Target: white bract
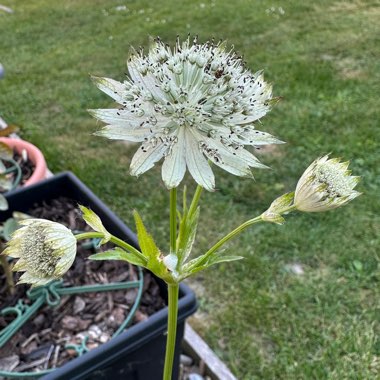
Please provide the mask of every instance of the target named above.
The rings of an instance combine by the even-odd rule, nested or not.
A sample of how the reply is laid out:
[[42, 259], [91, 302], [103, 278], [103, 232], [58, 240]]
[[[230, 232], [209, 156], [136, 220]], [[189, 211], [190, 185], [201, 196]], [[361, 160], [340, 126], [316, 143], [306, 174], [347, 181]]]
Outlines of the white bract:
[[252, 153], [245, 149], [245, 145], [256, 147], [268, 144], [277, 144], [281, 142], [269, 134], [255, 129], [253, 123], [265, 115], [276, 100], [272, 98], [272, 86], [264, 81], [262, 71], [252, 74], [244, 67], [241, 59], [232, 51], [227, 51], [223, 43], [215, 44], [211, 42], [199, 44], [196, 39], [192, 42], [188, 38], [181, 45], [178, 40], [173, 51], [159, 39], [155, 39], [145, 57], [142, 51], [133, 53], [128, 62], [129, 78], [122, 83], [108, 78], [94, 78], [98, 87], [121, 105], [118, 109], [99, 109], [89, 111], [97, 118], [108, 125], [95, 134], [112, 139], [143, 142], [131, 161], [130, 174], [138, 176], [153, 167], [163, 157], [162, 178], [168, 188], [177, 187], [182, 180], [187, 168], [196, 182], [208, 190], [214, 189], [214, 175], [208, 161], [235, 175], [248, 177], [252, 176], [250, 168], [265, 168]]
[[349, 202], [362, 193], [353, 190], [359, 181], [360, 177], [350, 175], [351, 171], [347, 170], [349, 162], [342, 162], [337, 158], [330, 159], [327, 155], [314, 161], [306, 170], [298, 182], [295, 192], [294, 199], [294, 205], [299, 211], [314, 212], [320, 212], [325, 211], [339, 207]]
[[18, 271], [25, 272], [20, 278], [19, 283], [28, 283], [34, 286], [44, 285], [53, 280], [61, 278], [70, 268], [76, 256], [76, 238], [69, 229], [62, 225], [48, 220], [40, 219], [27, 219], [20, 222], [21, 228], [15, 231], [3, 254], [19, 259], [13, 267], [13, 271]]

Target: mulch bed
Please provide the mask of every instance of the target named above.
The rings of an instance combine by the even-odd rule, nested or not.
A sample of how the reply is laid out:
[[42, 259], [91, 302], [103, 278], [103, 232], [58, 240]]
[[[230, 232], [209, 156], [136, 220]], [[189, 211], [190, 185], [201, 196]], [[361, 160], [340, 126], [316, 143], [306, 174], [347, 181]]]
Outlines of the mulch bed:
[[[137, 293], [137, 289], [129, 289], [109, 292], [87, 293], [62, 297], [60, 305], [54, 308], [44, 306], [26, 323], [0, 351], [0, 369], [7, 369], [14, 372], [19, 371], [37, 371], [48, 368], [59, 367], [76, 355], [76, 351], [64, 349], [66, 344], [80, 344], [84, 337], [88, 336], [87, 347], [92, 349], [108, 341], [126, 317], [135, 300]], [[89, 241], [81, 241], [78, 245], [78, 253], [73, 266], [63, 279], [65, 286], [73, 286], [137, 280], [138, 275], [137, 269], [128, 263], [119, 261], [93, 261], [86, 258], [96, 250], [89, 248]], [[34, 207], [27, 213], [35, 217], [47, 219], [62, 223], [72, 230], [88, 231], [89, 229], [82, 219], [76, 203], [65, 197]], [[156, 281], [149, 273], [144, 273], [144, 289], [139, 308], [133, 319], [133, 324], [138, 323], [165, 306], [165, 301], [160, 295], [160, 290]], [[24, 296], [29, 287], [24, 285], [16, 286], [16, 294], [12, 296], [7, 295], [4, 276], [0, 271], [0, 304], [3, 308], [9, 305], [15, 305], [18, 299], [22, 299], [27, 305], [32, 302]], [[0, 318], [0, 330], [6, 326], [13, 318], [6, 316]]]

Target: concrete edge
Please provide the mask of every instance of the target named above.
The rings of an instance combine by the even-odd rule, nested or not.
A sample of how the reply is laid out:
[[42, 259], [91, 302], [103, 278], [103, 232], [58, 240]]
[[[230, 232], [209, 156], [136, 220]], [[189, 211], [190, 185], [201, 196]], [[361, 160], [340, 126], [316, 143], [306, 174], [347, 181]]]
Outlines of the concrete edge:
[[185, 331], [183, 343], [182, 345], [185, 352], [200, 362], [200, 364], [205, 366], [205, 374], [209, 376], [213, 380], [238, 380], [231, 372], [228, 368], [216, 355], [206, 343], [193, 329], [187, 322], [185, 325]]

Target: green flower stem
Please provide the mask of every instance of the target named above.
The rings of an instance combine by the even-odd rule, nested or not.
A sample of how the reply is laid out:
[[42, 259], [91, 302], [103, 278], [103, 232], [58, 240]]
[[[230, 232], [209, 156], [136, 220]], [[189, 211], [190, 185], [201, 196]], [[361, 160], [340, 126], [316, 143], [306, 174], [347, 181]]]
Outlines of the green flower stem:
[[[262, 215], [259, 216], [249, 220], [242, 224], [226, 235], [221, 239], [212, 247], [207, 251], [205, 255], [205, 259], [207, 258], [222, 246], [228, 241], [233, 238], [237, 235], [239, 234], [248, 227], [252, 225], [256, 224], [260, 222], [268, 222], [262, 218]], [[283, 210], [281, 210], [281, 214], [287, 213], [295, 210], [297, 208], [293, 205], [292, 205], [287, 208]]]
[[191, 203], [188, 214], [191, 215], [195, 212], [198, 205], [199, 200], [202, 193], [203, 187], [199, 185], [198, 185], [194, 194], [194, 196]]
[[75, 235], [75, 238], [78, 240], [76, 241], [88, 239], [104, 238], [104, 233], [98, 232], [86, 232], [84, 233], [83, 233]]
[[[138, 250], [134, 247], [122, 240], [112, 235], [111, 236], [110, 241], [119, 247], [127, 251], [133, 252], [135, 254], [145, 260], [146, 260], [145, 256]], [[101, 232], [86, 232], [76, 235], [75, 236], [77, 240], [77, 241], [87, 239], [100, 238], [104, 238], [104, 234]]]
[[206, 259], [226, 243], [251, 225], [256, 224], [263, 221], [261, 217], [262, 216], [258, 216], [245, 222], [226, 235], [221, 239], [212, 247], [207, 251], [205, 255], [205, 259]]
[[164, 372], [163, 376], [163, 380], [172, 380], [172, 373], [174, 358], [176, 338], [177, 322], [178, 308], [179, 288], [179, 284], [168, 284], [168, 322], [167, 337], [165, 359]]
[[177, 226], [177, 188], [174, 188], [170, 190], [170, 252], [175, 254], [176, 250]]
[[13, 295], [15, 292], [15, 286], [13, 278], [13, 276], [10, 265], [6, 256], [2, 255], [0, 255], [0, 264], [2, 267], [5, 274], [7, 287], [10, 294]]

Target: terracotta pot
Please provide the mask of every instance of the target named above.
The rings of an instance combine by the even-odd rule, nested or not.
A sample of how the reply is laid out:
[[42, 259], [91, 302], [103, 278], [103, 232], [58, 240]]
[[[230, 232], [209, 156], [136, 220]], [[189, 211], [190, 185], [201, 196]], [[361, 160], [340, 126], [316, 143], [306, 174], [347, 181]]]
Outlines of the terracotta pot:
[[6, 137], [1, 137], [0, 141], [6, 144], [13, 149], [15, 149], [20, 155], [24, 149], [25, 151], [26, 149], [28, 158], [35, 166], [35, 169], [31, 177], [22, 185], [25, 186], [31, 185], [40, 181], [46, 178], [47, 172], [47, 167], [46, 162], [42, 153], [38, 148], [30, 143], [25, 141], [21, 139], [10, 138]]

